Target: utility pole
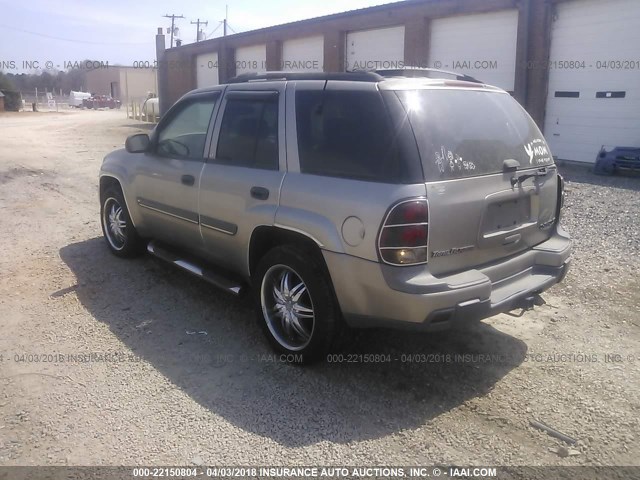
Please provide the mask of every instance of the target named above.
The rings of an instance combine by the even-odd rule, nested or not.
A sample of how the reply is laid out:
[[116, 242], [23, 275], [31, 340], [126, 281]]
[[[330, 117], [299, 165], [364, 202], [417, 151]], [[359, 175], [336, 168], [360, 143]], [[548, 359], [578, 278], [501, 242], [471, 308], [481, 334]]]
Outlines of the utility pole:
[[171, 22], [172, 20], [170, 35], [171, 33], [170, 40], [170, 48], [173, 48], [173, 42], [175, 26], [175, 19], [178, 18], [184, 18], [184, 16], [182, 15], [174, 15], [176, 14], [168, 15], [168, 14], [163, 16], [166, 18], [171, 18]]
[[191, 21], [190, 23], [192, 24], [196, 24], [197, 26], [197, 31], [196, 42], [199, 42], [200, 40], [200, 26], [201, 24], [205, 26], [209, 25], [208, 24], [208, 21], [201, 21], [200, 22], [199, 17], [196, 22]]
[[227, 36], [227, 27], [228, 9], [228, 5], [226, 5], [225, 8], [225, 17], [223, 21], [223, 36]]

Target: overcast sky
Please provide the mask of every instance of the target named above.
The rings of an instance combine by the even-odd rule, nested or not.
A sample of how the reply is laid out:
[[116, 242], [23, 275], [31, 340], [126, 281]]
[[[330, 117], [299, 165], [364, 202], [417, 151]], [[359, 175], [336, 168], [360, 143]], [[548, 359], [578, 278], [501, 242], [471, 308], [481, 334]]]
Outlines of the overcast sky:
[[[186, 43], [195, 42], [196, 26], [189, 23], [199, 18], [210, 22], [203, 29], [209, 38], [222, 35], [222, 27], [213, 32], [225, 15], [225, 1], [201, 0], [66, 0], [62, 2], [47, 0], [30, 0], [26, 1], [0, 0], [0, 71], [18, 73], [24, 72], [23, 62], [38, 61], [41, 68], [47, 65], [64, 70], [65, 63], [89, 58], [114, 64], [131, 65], [136, 60], [153, 62], [155, 58], [155, 36], [157, 27], [168, 27], [171, 20], [161, 17], [166, 14], [184, 15], [186, 19], [176, 20], [180, 31], [179, 37]], [[229, 0], [229, 26], [239, 32], [360, 8], [392, 2], [386, 0], [280, 0]]]

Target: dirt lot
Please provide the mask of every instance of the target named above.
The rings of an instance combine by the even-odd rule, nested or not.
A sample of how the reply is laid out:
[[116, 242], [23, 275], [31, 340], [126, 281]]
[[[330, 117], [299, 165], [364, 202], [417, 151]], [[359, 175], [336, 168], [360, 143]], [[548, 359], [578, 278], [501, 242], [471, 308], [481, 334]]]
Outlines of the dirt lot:
[[[0, 465], [133, 465], [137, 464], [294, 465], [326, 464], [333, 465], [486, 464], [511, 465], [640, 465], [640, 280], [640, 178], [600, 178], [580, 168], [562, 169], [569, 183], [564, 223], [576, 241], [573, 267], [565, 282], [544, 294], [547, 304], [521, 316], [499, 315], [466, 332], [426, 335], [379, 331], [364, 332], [345, 353], [390, 353], [396, 360], [386, 364], [326, 363], [303, 369], [274, 361], [255, 323], [250, 306], [151, 258], [123, 262], [108, 253], [100, 233], [97, 176], [102, 157], [140, 127], [119, 112], [100, 111], [59, 114], [5, 114], [0, 116], [0, 418]], [[535, 418], [579, 440], [575, 454], [565, 458], [551, 450], [564, 444], [528, 425]], [[414, 361], [401, 361], [409, 353]]]

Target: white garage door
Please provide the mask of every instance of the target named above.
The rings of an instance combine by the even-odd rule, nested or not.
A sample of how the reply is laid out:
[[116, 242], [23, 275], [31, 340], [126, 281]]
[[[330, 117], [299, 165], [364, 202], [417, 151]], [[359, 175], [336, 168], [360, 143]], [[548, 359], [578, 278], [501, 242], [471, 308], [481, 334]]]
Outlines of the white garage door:
[[640, 2], [636, 0], [580, 0], [558, 4], [552, 28], [548, 95], [545, 120], [544, 133], [551, 147], [553, 155], [561, 159], [594, 163], [601, 146], [640, 146]]
[[237, 48], [235, 53], [236, 67], [236, 75], [239, 75], [243, 73], [266, 71], [266, 45], [255, 45], [253, 46]]
[[482, 81], [513, 92], [515, 78], [518, 11], [514, 9], [480, 14], [458, 16], [435, 19], [431, 22], [431, 30], [429, 66], [468, 74]]
[[349, 32], [348, 31], [346, 39], [346, 70], [368, 70], [401, 68], [404, 60], [404, 26], [370, 30]]
[[323, 36], [316, 36], [283, 41], [282, 50], [282, 71], [322, 71], [324, 60], [324, 40]]
[[218, 67], [218, 55], [216, 51], [212, 53], [202, 54], [197, 56], [196, 60], [197, 78], [197, 87], [200, 88], [219, 84]]

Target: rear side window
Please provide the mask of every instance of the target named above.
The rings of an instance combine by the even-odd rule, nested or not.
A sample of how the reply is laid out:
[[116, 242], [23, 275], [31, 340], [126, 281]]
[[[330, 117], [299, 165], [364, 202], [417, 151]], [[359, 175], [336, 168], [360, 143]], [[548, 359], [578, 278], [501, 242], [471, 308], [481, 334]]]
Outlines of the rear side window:
[[302, 173], [386, 183], [411, 183], [412, 179], [393, 130], [387, 110], [378, 92], [318, 90], [296, 92], [296, 110], [297, 132], [300, 166]]
[[503, 160], [513, 159], [518, 161], [521, 169], [553, 164], [553, 158], [541, 132], [526, 111], [510, 96], [502, 93], [471, 90], [432, 89], [400, 91], [396, 92], [408, 114], [420, 151], [426, 180], [451, 179], [503, 172]]
[[235, 98], [227, 101], [222, 121], [215, 162], [238, 166], [272, 170], [278, 170], [278, 108], [277, 99], [243, 99]]

